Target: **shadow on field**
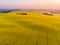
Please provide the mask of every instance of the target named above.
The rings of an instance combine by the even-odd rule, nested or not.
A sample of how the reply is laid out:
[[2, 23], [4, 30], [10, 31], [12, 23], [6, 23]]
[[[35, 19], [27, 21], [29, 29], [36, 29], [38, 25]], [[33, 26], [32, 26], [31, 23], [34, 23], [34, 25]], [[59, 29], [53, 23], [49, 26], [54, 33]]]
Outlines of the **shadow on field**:
[[14, 25], [2, 24], [0, 22], [0, 28], [8, 28], [12, 27], [16, 27], [18, 26]]
[[17, 24], [22, 25], [24, 27], [29, 29], [38, 31], [39, 30], [45, 30], [46, 29], [46, 25], [41, 25], [33, 24], [29, 22], [25, 21], [19, 21], [21, 22], [17, 22]]

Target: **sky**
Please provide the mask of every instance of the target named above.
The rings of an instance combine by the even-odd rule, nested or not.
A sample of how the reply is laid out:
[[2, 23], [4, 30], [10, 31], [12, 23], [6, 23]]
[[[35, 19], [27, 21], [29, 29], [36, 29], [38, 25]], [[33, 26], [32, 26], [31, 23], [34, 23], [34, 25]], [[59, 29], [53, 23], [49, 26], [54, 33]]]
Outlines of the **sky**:
[[60, 8], [60, 0], [0, 0], [0, 8], [39, 8], [37, 9], [42, 8]]

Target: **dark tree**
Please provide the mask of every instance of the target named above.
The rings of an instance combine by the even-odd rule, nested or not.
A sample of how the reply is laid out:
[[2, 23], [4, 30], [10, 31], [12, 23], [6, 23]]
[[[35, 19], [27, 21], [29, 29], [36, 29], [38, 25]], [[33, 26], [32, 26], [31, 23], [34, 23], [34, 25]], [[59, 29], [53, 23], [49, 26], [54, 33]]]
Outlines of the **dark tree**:
[[44, 15], [53, 16], [53, 14], [49, 13], [43, 13]]
[[27, 15], [27, 13], [17, 13], [17, 15]]

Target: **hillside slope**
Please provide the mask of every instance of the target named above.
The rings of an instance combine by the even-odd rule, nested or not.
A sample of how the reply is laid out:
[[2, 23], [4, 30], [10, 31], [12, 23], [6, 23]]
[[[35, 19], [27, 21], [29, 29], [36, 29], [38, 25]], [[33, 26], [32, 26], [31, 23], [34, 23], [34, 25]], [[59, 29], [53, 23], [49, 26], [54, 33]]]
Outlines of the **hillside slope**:
[[43, 14], [36, 11], [32, 11], [34, 12], [29, 11], [28, 13], [27, 11], [28, 15], [17, 15], [17, 14], [13, 12], [6, 14], [0, 14], [0, 45], [60, 45], [60, 16], [56, 14], [53, 15], [55, 16], [51, 16], [43, 15]]

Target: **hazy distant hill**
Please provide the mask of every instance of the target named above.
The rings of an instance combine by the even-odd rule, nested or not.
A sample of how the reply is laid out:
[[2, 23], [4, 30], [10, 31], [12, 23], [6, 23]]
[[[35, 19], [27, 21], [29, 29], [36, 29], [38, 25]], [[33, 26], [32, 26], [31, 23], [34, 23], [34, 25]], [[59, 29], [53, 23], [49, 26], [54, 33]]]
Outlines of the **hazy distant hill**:
[[0, 13], [7, 13], [12, 11], [16, 11], [18, 9], [0, 9]]
[[[47, 11], [53, 13], [60, 14], [60, 10], [56, 10], [50, 9], [29, 9], [27, 10], [32, 10], [30, 11], [35, 10], [33, 11], [38, 10]], [[24, 9], [0, 9], [0, 13], [7, 13], [13, 11], [22, 10]], [[25, 10], [26, 10], [26, 9], [25, 8]]]

